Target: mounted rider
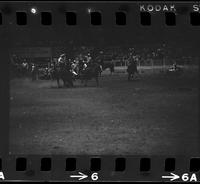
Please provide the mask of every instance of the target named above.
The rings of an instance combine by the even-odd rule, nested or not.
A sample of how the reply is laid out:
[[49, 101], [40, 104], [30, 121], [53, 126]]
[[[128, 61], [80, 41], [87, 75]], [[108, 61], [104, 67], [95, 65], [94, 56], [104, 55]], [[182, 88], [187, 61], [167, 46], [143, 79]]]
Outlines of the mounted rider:
[[87, 69], [90, 65], [92, 61], [92, 59], [90, 55], [90, 53], [88, 53], [87, 57], [86, 55], [83, 61], [82, 70], [83, 71]]
[[131, 52], [129, 57], [129, 61], [127, 70], [128, 74], [128, 80], [132, 80], [131, 79], [135, 73], [138, 73], [137, 66], [137, 56], [134, 56], [132, 52]]
[[61, 54], [59, 58], [58, 59], [58, 65], [60, 66], [64, 66], [66, 62], [66, 54]]
[[71, 59], [67, 59], [67, 57], [65, 53], [63, 55], [62, 53], [58, 59], [58, 68], [59, 66], [62, 71], [72, 72], [72, 64]]
[[71, 61], [71, 70], [74, 76], [78, 76], [78, 64], [76, 60], [75, 59], [72, 63]]
[[32, 81], [34, 81], [38, 79], [38, 68], [36, 64], [32, 63], [31, 69], [31, 73]]
[[78, 72], [79, 74], [83, 71], [84, 67], [84, 60], [81, 58], [78, 63], [78, 68], [79, 66]]

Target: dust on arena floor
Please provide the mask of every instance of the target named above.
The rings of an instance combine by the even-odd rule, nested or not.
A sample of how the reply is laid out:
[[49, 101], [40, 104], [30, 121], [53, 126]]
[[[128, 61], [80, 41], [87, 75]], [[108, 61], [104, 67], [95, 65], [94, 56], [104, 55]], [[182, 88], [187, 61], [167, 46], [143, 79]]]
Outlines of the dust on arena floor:
[[95, 81], [88, 82], [88, 87], [84, 87], [79, 81], [75, 82], [76, 88], [56, 88], [56, 82], [39, 80], [31, 83], [30, 79], [13, 79], [10, 83], [10, 153], [17, 154], [94, 154], [98, 155], [103, 154], [122, 154], [126, 155], [131, 154], [137, 155], [156, 154], [168, 154], [177, 155], [195, 153], [199, 151], [198, 142], [199, 138], [198, 105], [198, 72], [186, 70], [181, 76], [170, 76], [159, 73], [145, 72], [140, 75], [139, 79], [131, 82], [127, 82], [127, 76], [122, 72], [117, 72], [111, 76], [105, 72], [100, 79], [100, 87], [95, 87]]

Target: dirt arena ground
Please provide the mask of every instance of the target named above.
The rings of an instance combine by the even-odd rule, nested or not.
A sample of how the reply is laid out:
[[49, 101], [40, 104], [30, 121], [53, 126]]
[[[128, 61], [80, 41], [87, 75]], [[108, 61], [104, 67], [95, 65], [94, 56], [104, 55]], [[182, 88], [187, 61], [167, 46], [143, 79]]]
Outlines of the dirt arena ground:
[[75, 88], [56, 88], [56, 82], [38, 80], [40, 81], [33, 82], [28, 79], [15, 79], [10, 82], [10, 154], [69, 154], [73, 155], [84, 154], [90, 154], [99, 155], [103, 154], [138, 155], [171, 155], [194, 154], [199, 152], [199, 120], [198, 75], [197, 71], [187, 71], [180, 77], [166, 76], [162, 73], [154, 73], [145, 71], [137, 81], [127, 82], [127, 76], [123, 73], [115, 73], [112, 77], [105, 72], [100, 79], [100, 87], [95, 87], [95, 81], [88, 82], [88, 87], [84, 87], [79, 81], [75, 82]]

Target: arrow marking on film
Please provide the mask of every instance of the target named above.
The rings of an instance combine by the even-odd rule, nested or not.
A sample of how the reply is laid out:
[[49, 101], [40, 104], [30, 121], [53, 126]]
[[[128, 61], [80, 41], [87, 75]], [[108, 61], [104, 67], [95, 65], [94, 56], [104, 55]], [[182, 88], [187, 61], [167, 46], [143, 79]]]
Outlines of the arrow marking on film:
[[79, 171], [79, 175], [72, 175], [69, 177], [74, 178], [80, 178], [77, 180], [81, 180], [87, 178], [88, 176], [80, 172]]
[[169, 173], [172, 175], [170, 176], [162, 176], [162, 178], [166, 178], [171, 180], [169, 181], [171, 181], [181, 178], [179, 176], [173, 173]]

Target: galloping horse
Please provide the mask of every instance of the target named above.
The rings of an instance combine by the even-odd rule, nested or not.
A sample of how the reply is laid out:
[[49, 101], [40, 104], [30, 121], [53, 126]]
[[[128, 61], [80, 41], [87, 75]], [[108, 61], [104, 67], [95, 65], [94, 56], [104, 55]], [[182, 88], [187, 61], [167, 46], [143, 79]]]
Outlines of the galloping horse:
[[73, 87], [73, 82], [72, 77], [73, 75], [71, 71], [69, 66], [68, 65], [63, 63], [64, 64], [54, 64], [52, 69], [50, 73], [51, 73], [51, 78], [52, 80], [56, 80], [57, 82], [58, 87], [60, 87], [60, 79], [62, 80], [65, 87], [69, 86], [72, 87]]
[[87, 85], [88, 80], [90, 80], [94, 78], [96, 81], [97, 86], [99, 86], [99, 75], [101, 71], [100, 65], [96, 63], [92, 63], [91, 65], [85, 68], [85, 70], [82, 70], [79, 75], [79, 79], [80, 77], [81, 81], [85, 82], [84, 83], [86, 87]]
[[95, 79], [96, 81], [97, 87], [99, 84], [99, 75], [101, 71], [100, 65], [98, 63], [92, 62], [85, 68], [82, 68], [79, 64], [72, 67], [73, 66], [69, 63], [61, 64], [54, 64], [50, 72], [51, 79], [53, 80], [57, 80], [58, 87], [60, 87], [60, 82], [59, 84], [60, 78], [63, 82], [65, 87], [68, 84], [71, 88], [73, 85], [73, 80], [75, 80], [79, 79], [83, 82], [86, 87], [87, 85], [88, 80]]

